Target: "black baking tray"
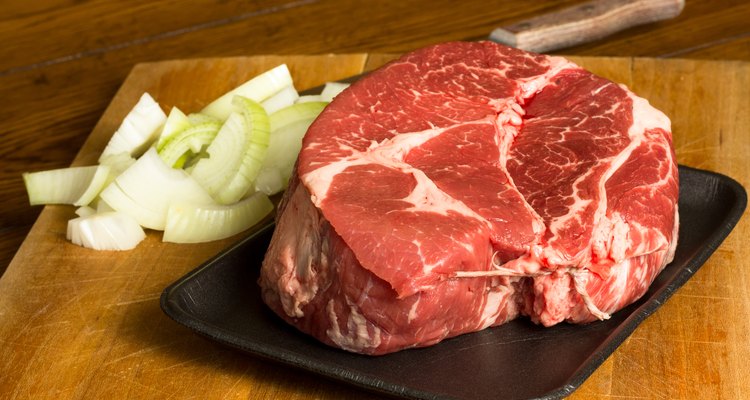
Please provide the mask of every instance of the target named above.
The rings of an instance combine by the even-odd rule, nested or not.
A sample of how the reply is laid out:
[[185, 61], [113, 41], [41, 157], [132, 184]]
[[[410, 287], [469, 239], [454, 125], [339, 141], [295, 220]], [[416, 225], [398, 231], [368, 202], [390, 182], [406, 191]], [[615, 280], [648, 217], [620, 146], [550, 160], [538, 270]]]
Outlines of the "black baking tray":
[[733, 229], [746, 207], [747, 195], [743, 187], [732, 179], [716, 173], [680, 166], [680, 237], [674, 260], [657, 278], [643, 298], [604, 321], [583, 325], [560, 324], [550, 328], [543, 328], [521, 319], [496, 327], [450, 339], [428, 348], [412, 349], [377, 357], [357, 355], [323, 345], [282, 321], [262, 303], [257, 280], [261, 263], [273, 231], [272, 223], [226, 250], [166, 288], [161, 297], [161, 307], [168, 316], [198, 333], [235, 349], [373, 391], [394, 396], [418, 399], [552, 399], [569, 395], [651, 314], [695, 273]]

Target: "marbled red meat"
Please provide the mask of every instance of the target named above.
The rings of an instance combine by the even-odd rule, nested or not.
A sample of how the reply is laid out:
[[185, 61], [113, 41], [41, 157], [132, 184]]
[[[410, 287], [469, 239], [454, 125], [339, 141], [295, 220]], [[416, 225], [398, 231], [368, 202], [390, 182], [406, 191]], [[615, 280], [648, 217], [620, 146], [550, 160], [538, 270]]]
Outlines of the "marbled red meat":
[[449, 42], [414, 51], [364, 77], [334, 99], [308, 130], [291, 183], [279, 208], [276, 230], [262, 266], [260, 281], [264, 301], [284, 320], [329, 345], [364, 354], [380, 354], [433, 344], [450, 337], [499, 325], [522, 315], [548, 327], [560, 322], [583, 323], [605, 318], [643, 295], [655, 277], [673, 257], [678, 227], [678, 178], [668, 117], [622, 86], [597, 76], [562, 58], [530, 53], [489, 42]]

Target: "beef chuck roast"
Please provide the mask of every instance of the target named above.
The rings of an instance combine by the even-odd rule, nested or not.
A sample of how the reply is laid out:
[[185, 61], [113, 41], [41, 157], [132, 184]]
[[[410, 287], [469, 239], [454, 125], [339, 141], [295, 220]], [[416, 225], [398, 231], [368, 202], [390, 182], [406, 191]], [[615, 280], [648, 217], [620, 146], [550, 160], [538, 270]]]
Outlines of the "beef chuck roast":
[[499, 325], [522, 315], [548, 327], [560, 322], [583, 323], [605, 318], [643, 295], [654, 278], [672, 258], [677, 239], [678, 172], [672, 146], [669, 118], [624, 87], [588, 72], [564, 58], [534, 54], [488, 42], [450, 42], [417, 50], [367, 75], [338, 96], [308, 129], [292, 180], [278, 211], [276, 230], [262, 266], [260, 281], [264, 301], [286, 322], [330, 345], [358, 353], [379, 354], [434, 344], [446, 338]]

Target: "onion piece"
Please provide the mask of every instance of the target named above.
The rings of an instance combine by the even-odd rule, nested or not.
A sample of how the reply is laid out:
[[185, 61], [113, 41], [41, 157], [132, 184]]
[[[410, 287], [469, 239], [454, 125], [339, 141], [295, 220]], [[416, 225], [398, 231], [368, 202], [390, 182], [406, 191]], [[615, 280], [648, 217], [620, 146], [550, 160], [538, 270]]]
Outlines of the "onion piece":
[[322, 111], [329, 103], [327, 102], [309, 102], [305, 103], [292, 105], [269, 115], [269, 120], [271, 131], [276, 132], [280, 130], [285, 129], [289, 126], [298, 124], [302, 122], [307, 122], [311, 123]]
[[337, 95], [350, 86], [351, 85], [347, 83], [335, 82], [327, 82], [320, 94], [322, 102], [323, 101], [331, 102]]
[[292, 105], [300, 97], [296, 89], [292, 86], [288, 86], [283, 89], [274, 95], [262, 102], [261, 104], [269, 115], [279, 110]]
[[189, 157], [193, 156], [199, 153], [204, 146], [208, 146], [216, 136], [221, 127], [221, 123], [210, 121], [186, 128], [163, 141], [161, 145], [157, 145], [157, 152], [166, 164], [174, 168], [181, 168]]
[[190, 127], [193, 124], [189, 117], [184, 114], [179, 108], [173, 106], [161, 130], [158, 138], [156, 144], [157, 149], [164, 146], [164, 143], [170, 139], [175, 135]]
[[133, 248], [147, 236], [135, 219], [125, 213], [113, 211], [111, 212], [97, 213], [68, 220], [67, 231], [67, 238], [72, 242], [77, 245], [97, 250], [128, 250]]
[[214, 203], [211, 196], [191, 177], [184, 170], [171, 168], [163, 162], [157, 153], [156, 149], [152, 147], [129, 168], [121, 174], [101, 192], [100, 196], [112, 208], [130, 215], [143, 227], [159, 230], [163, 230], [166, 223], [166, 214], [170, 204], [177, 201], [205, 205]]
[[281, 192], [288, 186], [288, 178], [283, 178], [280, 168], [263, 168], [261, 171], [254, 184], [256, 192], [261, 192], [270, 196], [271, 195]]
[[328, 103], [324, 102], [306, 102], [294, 104], [269, 116], [272, 131], [267, 152], [262, 164], [261, 170], [255, 182], [255, 190], [263, 192], [269, 195], [279, 192], [285, 188], [291, 175], [293, 167], [302, 145], [302, 139], [308, 128]]
[[99, 197], [96, 202], [95, 206], [96, 208], [96, 212], [99, 213], [110, 211], [116, 211], [105, 201]]
[[202, 185], [214, 197], [238, 169], [242, 159], [242, 153], [247, 139], [246, 128], [243, 117], [238, 113], [232, 113], [222, 126], [213, 141], [205, 150], [209, 157], [200, 159], [193, 167], [188, 169], [192, 177]]
[[122, 212], [131, 216], [143, 227], [159, 230], [162, 230], [166, 222], [166, 213], [154, 207], [150, 207], [150, 203], [144, 204], [139, 200], [135, 200], [126, 194], [114, 181], [101, 192], [100, 197], [104, 203], [113, 210]]
[[210, 116], [205, 114], [199, 113], [192, 113], [187, 116], [189, 121], [193, 125], [210, 122], [223, 123], [224, 121], [218, 118]]
[[319, 102], [323, 101], [322, 97], [319, 95], [303, 95], [298, 98], [295, 103], [314, 102]]
[[92, 201], [107, 182], [110, 167], [105, 165], [93, 166], [73, 167], [34, 172], [28, 172], [22, 174], [31, 205], [50, 204], [63, 204], [86, 205]]
[[100, 161], [100, 165], [106, 165], [110, 167], [110, 172], [113, 174], [118, 175], [127, 169], [135, 163], [136, 159], [126, 152], [121, 152], [123, 153], [114, 154], [102, 157]]
[[75, 210], [75, 214], [79, 216], [80, 217], [84, 217], [96, 214], [97, 211], [93, 208], [88, 206], [80, 206]]
[[167, 117], [159, 105], [148, 93], [144, 93], [138, 102], [123, 120], [121, 124], [108, 143], [101, 155], [99, 161], [110, 155], [126, 152], [132, 156], [137, 157], [154, 141], [159, 133], [159, 129], [165, 122]]
[[206, 150], [208, 157], [200, 159], [191, 170], [191, 174], [212, 196], [219, 204], [230, 204], [239, 200], [249, 192], [255, 179], [260, 171], [261, 165], [268, 146], [270, 132], [268, 116], [262, 106], [256, 102], [238, 95], [235, 99], [236, 106], [241, 109], [241, 113], [232, 113], [219, 131], [215, 138]]
[[73, 205], [78, 206], [84, 206], [89, 204], [96, 199], [103, 188], [111, 182], [112, 173], [111, 172], [111, 167], [104, 165], [96, 165], [96, 171], [88, 186], [78, 199], [73, 202]]
[[201, 113], [218, 118], [225, 121], [234, 110], [233, 103], [233, 98], [237, 95], [245, 97], [260, 103], [279, 92], [286, 87], [293, 85], [292, 78], [287, 66], [282, 64], [253, 78], [218, 98], [204, 108]]
[[[109, 167], [109, 174], [106, 182], [102, 188], [103, 189], [116, 179], [116, 177], [135, 163], [136, 159], [126, 152], [110, 155], [101, 158], [100, 165], [105, 165]], [[97, 196], [96, 201], [101, 201]]]
[[273, 204], [265, 194], [261, 193], [254, 194], [236, 203], [229, 205], [199, 206], [186, 203], [175, 203], [170, 206], [167, 215], [167, 220], [162, 241], [180, 243], [193, 243], [211, 241], [226, 238], [248, 229], [259, 222], [273, 210]]

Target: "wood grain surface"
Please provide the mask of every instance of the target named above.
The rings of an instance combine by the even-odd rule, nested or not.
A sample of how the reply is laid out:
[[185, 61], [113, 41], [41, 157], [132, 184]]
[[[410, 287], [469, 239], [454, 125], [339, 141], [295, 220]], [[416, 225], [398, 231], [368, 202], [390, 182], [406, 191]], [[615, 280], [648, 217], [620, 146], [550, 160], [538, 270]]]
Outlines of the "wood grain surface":
[[[45, 208], [0, 282], [0, 342], [0, 388], [12, 397], [57, 398], [151, 397], [200, 398], [360, 398], [374, 395], [226, 350], [174, 323], [162, 314], [157, 300], [163, 288], [239, 238], [197, 245], [163, 244], [155, 231], [133, 252], [95, 252], [69, 244], [64, 239], [66, 220], [72, 216], [73, 207], [55, 206]], [[678, 398], [743, 398], [750, 395], [746, 374], [750, 373], [748, 331], [750, 268], [745, 258], [737, 255], [748, 228], [745, 220], [700, 272], [625, 342], [572, 398], [631, 397]], [[750, 83], [750, 62], [737, 62], [574, 57], [574, 61], [602, 75], [625, 84], [673, 117], [677, 156], [682, 164], [718, 171], [738, 178], [746, 186], [750, 172], [742, 159], [750, 149], [746, 133], [750, 123], [745, 110], [750, 104], [742, 89]], [[282, 56], [206, 59], [139, 64], [128, 77], [75, 159], [76, 165], [93, 163], [119, 121], [144, 90], [149, 92], [164, 106], [176, 105], [187, 111], [197, 110], [211, 98], [258, 72], [286, 61], [302, 88], [358, 73], [364, 68], [373, 68], [393, 56], [355, 54], [332, 56]]]
[[[41, 207], [28, 207], [21, 172], [68, 166], [131, 69], [136, 63], [160, 60], [262, 54], [312, 54], [369, 52], [402, 53], [434, 42], [486, 38], [493, 29], [584, 2], [577, 0], [554, 1], [464, 0], [458, 8], [453, 0], [381, 0], [362, 3], [345, 0], [263, 0], [246, 1], [204, 0], [185, 1], [173, 0], [50, 0], [40, 1], [4, 0], [0, 6], [0, 110], [0, 162], [0, 273], [5, 269], [40, 212]], [[559, 50], [555, 53], [577, 55], [709, 59], [750, 60], [750, 3], [743, 0], [687, 0], [683, 12], [675, 19], [635, 27], [583, 45]]]
[[[377, 397], [342, 384], [238, 354], [197, 336], [162, 315], [157, 300], [164, 287], [238, 238], [192, 246], [164, 244], [153, 234], [132, 253], [95, 253], [69, 245], [64, 238], [66, 221], [73, 213], [72, 207], [29, 207], [19, 173], [93, 162], [119, 120], [143, 90], [153, 91], [158, 101], [191, 109], [255, 72], [282, 60], [289, 63], [302, 88], [378, 66], [396, 54], [437, 41], [484, 38], [495, 28], [579, 2], [499, 2], [490, 7], [483, 2], [418, 2], [376, 1], [365, 6], [345, 1], [131, 1], [127, 2], [54, 0], [43, 2], [4, 1], [0, 15], [0, 113], [2, 145], [0, 149], [0, 273], [8, 265], [0, 280], [0, 398], [267, 398], [290, 399]], [[750, 5], [743, 1], [687, 1], [684, 12], [676, 19], [639, 27], [556, 53], [590, 57], [570, 57], [598, 73], [628, 85], [671, 117], [679, 163], [724, 173], [750, 187], [750, 118], [747, 91], [750, 83]], [[703, 268], [646, 322], [573, 394], [572, 398], [634, 398], [750, 399], [750, 321], [750, 262], [745, 244], [749, 227], [744, 219]], [[277, 56], [243, 57], [255, 54], [281, 54]]]

